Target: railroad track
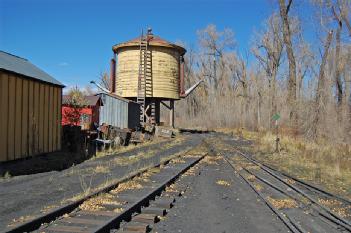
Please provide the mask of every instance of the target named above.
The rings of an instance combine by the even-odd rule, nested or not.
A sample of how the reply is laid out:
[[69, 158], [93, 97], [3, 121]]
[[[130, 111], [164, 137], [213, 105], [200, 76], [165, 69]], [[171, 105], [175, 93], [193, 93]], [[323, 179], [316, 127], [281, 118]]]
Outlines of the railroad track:
[[[235, 155], [231, 154], [231, 159], [227, 154], [223, 157], [229, 164], [239, 175], [260, 197], [269, 207], [284, 223], [292, 232], [298, 232], [302, 233], [313, 232], [351, 232], [351, 224], [349, 220], [336, 213], [327, 206], [320, 203], [320, 199], [337, 201], [338, 205], [343, 207], [347, 210], [351, 211], [350, 206], [350, 201], [344, 198], [335, 195], [277, 170], [266, 165], [256, 160], [236, 149], [237, 153]], [[280, 203], [283, 199], [285, 201]]]
[[[202, 160], [204, 156], [200, 156], [187, 156], [174, 158], [169, 160], [150, 169], [139, 172], [117, 183], [96, 192], [82, 199], [61, 207], [37, 218], [11, 229], [5, 232], [11, 233], [24, 232], [56, 233], [69, 232], [75, 232], [79, 233], [86, 232], [132, 232], [136, 233], [141, 232], [149, 232], [153, 224], [166, 213], [168, 209], [172, 207], [176, 197], [181, 195], [188, 186], [176, 181], [183, 174]], [[187, 179], [182, 176], [181, 179]]]

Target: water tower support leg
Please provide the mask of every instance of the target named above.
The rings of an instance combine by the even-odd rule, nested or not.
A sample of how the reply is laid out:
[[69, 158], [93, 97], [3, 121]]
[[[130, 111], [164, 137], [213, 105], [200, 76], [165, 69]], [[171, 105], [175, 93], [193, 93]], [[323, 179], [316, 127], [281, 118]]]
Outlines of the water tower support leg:
[[174, 100], [170, 100], [170, 109], [169, 107], [170, 113], [170, 127], [174, 128]]

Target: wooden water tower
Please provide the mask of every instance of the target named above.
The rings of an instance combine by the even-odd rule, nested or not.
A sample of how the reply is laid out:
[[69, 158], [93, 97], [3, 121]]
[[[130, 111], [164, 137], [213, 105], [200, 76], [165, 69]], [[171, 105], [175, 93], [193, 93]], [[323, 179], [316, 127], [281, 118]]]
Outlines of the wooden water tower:
[[[158, 125], [160, 122], [160, 103], [168, 108], [170, 112], [170, 126], [174, 127], [174, 101], [184, 97], [189, 93], [184, 91], [184, 61], [183, 57], [186, 51], [183, 47], [171, 43], [153, 34], [150, 28], [146, 34], [141, 33], [141, 36], [126, 42], [114, 45], [112, 49], [114, 53], [114, 57], [111, 61], [111, 91], [116, 95], [133, 100], [140, 104], [140, 122], [141, 126], [148, 124]], [[194, 85], [193, 90], [199, 83]]]

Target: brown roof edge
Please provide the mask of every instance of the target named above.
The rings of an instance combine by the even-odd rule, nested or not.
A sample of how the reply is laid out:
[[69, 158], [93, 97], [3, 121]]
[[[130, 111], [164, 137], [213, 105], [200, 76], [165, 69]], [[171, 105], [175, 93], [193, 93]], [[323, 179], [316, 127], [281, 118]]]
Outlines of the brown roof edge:
[[95, 95], [97, 95], [104, 94], [115, 98], [129, 103], [129, 102], [133, 103], [137, 103], [136, 104], [138, 103], [134, 101], [123, 97], [117, 95], [112, 93], [100, 92]]
[[[87, 103], [86, 106], [95, 106], [98, 102], [99, 100], [100, 102], [100, 97], [96, 95], [90, 95], [88, 96], [84, 96], [85, 99]], [[67, 104], [68, 99], [69, 95], [63, 95], [62, 98], [62, 105]]]
[[[180, 46], [169, 42], [159, 37], [154, 35], [154, 38], [150, 40], [149, 45], [152, 46], [157, 46], [171, 48], [175, 49], [179, 51], [181, 55], [184, 55], [186, 53], [186, 49]], [[136, 47], [140, 45], [140, 37], [137, 37], [137, 38], [130, 40], [126, 42], [120, 43], [113, 46], [112, 49], [115, 53], [117, 53], [119, 49], [126, 47]]]
[[14, 75], [17, 76], [21, 77], [21, 78], [30, 80], [38, 82], [49, 85], [62, 88], [65, 88], [66, 86], [62, 84], [58, 84], [50, 82], [44, 81], [40, 79], [39, 79], [29, 76], [19, 73], [9, 70], [2, 68], [0, 68], [0, 71], [6, 72]]

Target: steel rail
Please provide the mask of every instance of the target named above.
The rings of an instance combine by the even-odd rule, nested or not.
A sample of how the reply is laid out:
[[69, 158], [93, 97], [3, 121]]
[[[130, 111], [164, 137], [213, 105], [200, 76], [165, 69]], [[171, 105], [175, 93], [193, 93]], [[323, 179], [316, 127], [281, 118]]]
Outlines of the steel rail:
[[338, 220], [338, 224], [345, 228], [346, 229], [351, 232], [351, 223], [347, 220], [335, 213], [330, 210], [329, 208], [322, 205], [316, 200], [308, 194], [303, 191], [295, 186], [291, 184], [290, 184], [280, 177], [273, 172], [268, 169], [261, 163], [254, 159], [249, 157], [237, 149], [235, 149], [239, 154], [251, 162], [258, 166], [263, 170], [278, 180], [282, 182], [289, 187], [299, 193], [306, 198], [319, 207], [325, 211], [330, 215], [337, 220]]
[[[263, 178], [254, 173], [243, 167], [241, 168], [246, 171], [248, 173], [254, 176], [259, 180], [264, 183], [276, 190], [285, 195], [293, 199], [298, 202], [302, 202], [300, 200], [287, 192], [283, 190], [277, 186]], [[318, 214], [325, 218], [339, 226], [340, 226], [344, 229], [346, 229], [350, 231], [350, 229], [337, 219], [324, 214], [317, 210]], [[329, 223], [328, 223], [329, 225], [331, 224]], [[332, 224], [331, 226], [333, 226]]]
[[[181, 154], [172, 158], [170, 158], [157, 164], [140, 170], [136, 172], [130, 174], [126, 177], [120, 179], [108, 186], [100, 189], [80, 199], [68, 204], [55, 209], [45, 214], [39, 216], [31, 220], [13, 228], [8, 230], [3, 231], [2, 233], [17, 233], [30, 232], [38, 229], [42, 224], [51, 222], [55, 220], [59, 217], [67, 213], [71, 212], [84, 202], [87, 200], [97, 196], [102, 193], [106, 193], [118, 187], [120, 184], [130, 180], [142, 174], [150, 169], [154, 168], [159, 167], [168, 163], [172, 160], [176, 158], [181, 157]], [[200, 156], [196, 161], [197, 162], [207, 155]], [[103, 232], [102, 230], [97, 232]]]
[[117, 226], [119, 227], [119, 224], [124, 220], [129, 218], [133, 213], [138, 212], [141, 208], [142, 206], [146, 206], [150, 200], [154, 199], [157, 195], [161, 194], [162, 192], [168, 184], [173, 183], [178, 177], [205, 157], [201, 155], [201, 157], [192, 162], [175, 175], [168, 179], [160, 185], [155, 189], [151, 191], [130, 207], [122, 212], [122, 213], [116, 216], [111, 218], [105, 225], [99, 227], [92, 232], [97, 233], [106, 233]]
[[[273, 167], [255, 159], [250, 156], [249, 158], [259, 163], [263, 166], [273, 171], [293, 180], [302, 185], [314, 190], [310, 190], [313, 191], [318, 192], [325, 195], [332, 197], [341, 201], [347, 204], [351, 205], [351, 200], [348, 199], [339, 195], [331, 193], [327, 191], [320, 187], [318, 187], [314, 185], [304, 181], [285, 172], [279, 170]], [[245, 154], [236, 148], [233, 148], [238, 152], [243, 154]]]
[[318, 192], [322, 194], [339, 200], [346, 203], [347, 204], [351, 205], [351, 201], [343, 197], [329, 192], [321, 188], [314, 185], [308, 183], [302, 180], [297, 178], [277, 169], [273, 168], [273, 167], [266, 164], [262, 163], [262, 165], [269, 169], [278, 173], [288, 178], [293, 180], [298, 183], [306, 187], [312, 191], [313, 192]]
[[[251, 157], [250, 158], [260, 163], [261, 163], [261, 165], [288, 178], [293, 180], [300, 184], [309, 188], [313, 192], [318, 192], [322, 194], [326, 195], [339, 200], [347, 204], [351, 205], [351, 200], [348, 199], [336, 194], [331, 193], [327, 191], [320, 187], [318, 187], [314, 185], [304, 181], [298, 178], [288, 174], [273, 167], [262, 162], [260, 162], [255, 159]], [[241, 151], [235, 148], [234, 148], [237, 152], [242, 153]]]
[[[282, 214], [268, 201], [266, 197], [265, 197], [239, 172], [238, 173], [239, 175], [251, 188], [264, 202], [278, 217], [287, 227], [291, 232], [296, 233], [308, 233], [308, 232], [296, 226], [297, 224], [295, 221], [290, 218], [287, 218]], [[229, 160], [224, 156], [224, 159], [230, 166], [234, 171], [236, 170], [235, 168]]]

